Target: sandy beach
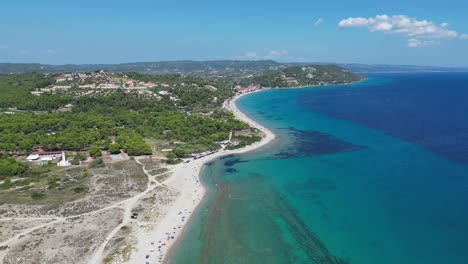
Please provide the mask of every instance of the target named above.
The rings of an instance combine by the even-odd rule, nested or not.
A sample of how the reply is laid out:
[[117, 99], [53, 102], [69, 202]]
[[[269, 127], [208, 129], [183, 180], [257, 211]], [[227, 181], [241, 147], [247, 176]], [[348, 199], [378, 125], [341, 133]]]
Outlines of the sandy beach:
[[[162, 263], [170, 249], [181, 235], [186, 224], [205, 196], [206, 191], [200, 180], [200, 173], [204, 164], [222, 156], [250, 151], [265, 145], [276, 137], [271, 131], [256, 123], [241, 112], [234, 103], [246, 93], [224, 101], [223, 107], [233, 113], [235, 117], [262, 131], [265, 137], [260, 141], [240, 149], [230, 150], [222, 149], [197, 159], [190, 158], [177, 165], [169, 165], [160, 162], [159, 157], [151, 156], [142, 156], [131, 159], [108, 164], [102, 167], [91, 170], [92, 175], [89, 179], [89, 191], [86, 196], [50, 207], [48, 204], [40, 205], [19, 205], [11, 206], [7, 203], [0, 207], [0, 263], [21, 263], [28, 261], [38, 263]], [[79, 177], [87, 167], [82, 167], [70, 173], [69, 177]]]
[[151, 263], [162, 263], [171, 247], [175, 243], [182, 233], [183, 229], [193, 213], [202, 200], [206, 191], [205, 187], [201, 184], [199, 176], [204, 164], [214, 159], [227, 155], [242, 153], [254, 150], [263, 146], [275, 139], [275, 135], [271, 131], [257, 123], [248, 117], [238, 109], [235, 103], [239, 98], [250, 93], [245, 93], [229, 99], [224, 103], [224, 107], [233, 113], [235, 117], [262, 131], [265, 135], [261, 141], [239, 149], [231, 150], [221, 150], [215, 153], [195, 160], [191, 160], [187, 163], [182, 163], [168, 168], [173, 172], [173, 176], [163, 182], [167, 187], [177, 190], [180, 194], [175, 202], [170, 205], [165, 214], [151, 227], [139, 227], [136, 235], [137, 241], [128, 263], [141, 263], [145, 260]]

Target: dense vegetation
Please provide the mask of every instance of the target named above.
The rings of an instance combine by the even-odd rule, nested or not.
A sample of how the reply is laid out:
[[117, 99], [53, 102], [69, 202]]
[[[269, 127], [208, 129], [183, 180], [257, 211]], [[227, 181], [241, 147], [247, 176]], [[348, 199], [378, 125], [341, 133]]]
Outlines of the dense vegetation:
[[221, 103], [231, 95], [231, 90], [224, 85], [213, 81], [193, 76], [182, 76], [177, 74], [159, 75], [151, 75], [132, 72], [125, 74], [130, 78], [136, 80], [150, 82], [163, 82], [170, 85], [174, 85], [176, 88], [171, 89], [171, 93], [179, 98], [181, 100], [176, 104], [182, 108], [191, 111], [202, 111], [211, 110], [221, 105]]
[[[230, 90], [220, 84], [195, 77], [184, 77], [177, 75], [145, 75], [137, 73], [128, 73], [129, 78], [145, 81], [167, 83], [171, 85], [171, 94], [177, 96], [179, 100], [174, 101], [164, 97], [160, 100], [142, 97], [119, 90], [111, 91], [105, 95], [89, 96], [74, 96], [64, 93], [45, 93], [40, 96], [31, 95], [30, 91], [38, 87], [49, 85], [51, 76], [41, 74], [28, 73], [17, 75], [0, 75], [0, 110], [7, 113], [0, 113], [0, 152], [11, 154], [27, 154], [39, 147], [44, 150], [86, 151], [93, 157], [97, 158], [102, 150], [118, 153], [122, 148], [129, 156], [152, 154], [152, 149], [145, 142], [145, 138], [161, 139], [168, 141], [176, 139], [187, 144], [188, 149], [192, 146], [203, 146], [209, 149], [218, 148], [218, 141], [227, 139], [230, 131], [246, 129], [247, 125], [235, 119], [232, 114], [217, 109], [230, 94]], [[27, 170], [27, 165], [5, 155], [1, 155], [0, 176], [20, 175]], [[72, 105], [68, 112], [57, 111], [66, 104]], [[84, 157], [74, 157], [72, 163], [78, 164]], [[114, 138], [116, 143], [111, 144]], [[197, 114], [201, 112], [209, 114]]]
[[[52, 113], [48, 114], [18, 113], [14, 115], [0, 115], [0, 150], [12, 152], [31, 151], [33, 147], [39, 145], [48, 150], [55, 150], [59, 149], [76, 150], [84, 149], [97, 142], [104, 142], [107, 137], [133, 132], [144, 137], [150, 137], [162, 139], [176, 139], [186, 142], [205, 144], [210, 144], [217, 140], [226, 139], [230, 130], [240, 130], [246, 128], [245, 124], [231, 117], [225, 120], [220, 120], [209, 118], [194, 114], [188, 115], [178, 112], [133, 112], [123, 110], [112, 114], [103, 114], [95, 112], [90, 112], [77, 114], [73, 113]], [[109, 144], [99, 143], [101, 147], [107, 148]]]
[[0, 153], [0, 178], [4, 176], [19, 175], [23, 174], [24, 173], [28, 170], [28, 166], [25, 164], [21, 162], [16, 161], [15, 159], [4, 154]]
[[26, 110], [42, 110], [55, 109], [63, 105], [66, 101], [62, 96], [50, 94], [46, 94], [44, 97], [31, 96], [30, 91], [38, 87], [44, 87], [51, 84], [51, 78], [43, 74], [31, 73], [25, 73], [27, 74], [15, 75], [0, 75], [0, 109], [3, 108], [13, 107]]

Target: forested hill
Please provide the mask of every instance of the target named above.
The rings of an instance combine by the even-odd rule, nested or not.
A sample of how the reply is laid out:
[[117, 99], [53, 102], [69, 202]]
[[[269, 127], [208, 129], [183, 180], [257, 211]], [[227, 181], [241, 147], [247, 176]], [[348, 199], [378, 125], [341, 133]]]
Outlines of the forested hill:
[[84, 64], [50, 65], [34, 63], [0, 63], [0, 74], [32, 72], [47, 73], [80, 72], [100, 70], [105, 70], [113, 72], [136, 72], [154, 74], [176, 74], [174, 73], [189, 75], [232, 74], [248, 72], [258, 72], [268, 70], [272, 70], [286, 67], [286, 64], [277, 62], [272, 60], [245, 61], [239, 60], [228, 60], [198, 61], [185, 60], [181, 61], [142, 62], [116, 64]]
[[350, 83], [364, 79], [366, 77], [355, 74], [346, 69], [336, 65], [309, 65], [307, 66], [297, 66], [271, 71], [269, 71], [255, 75], [249, 78], [242, 79], [240, 82], [241, 85], [256, 85], [262, 87], [290, 87], [307, 86]]
[[219, 141], [228, 140], [230, 132], [245, 130], [249, 126], [233, 118], [233, 114], [221, 110], [221, 103], [231, 95], [231, 90], [221, 84], [195, 77], [186, 77], [175, 75], [148, 75], [136, 73], [109, 73], [100, 71], [75, 74], [50, 74], [30, 73], [7, 75], [0, 75], [0, 153], [15, 155], [27, 154], [38, 148], [46, 151], [53, 150], [81, 151], [88, 150], [92, 145], [96, 149], [106, 150], [111, 147], [112, 137], [116, 138], [116, 145], [130, 155], [151, 154], [151, 149], [142, 139], [154, 139], [166, 142], [177, 140], [184, 143], [174, 148], [179, 157], [196, 152], [219, 148]]

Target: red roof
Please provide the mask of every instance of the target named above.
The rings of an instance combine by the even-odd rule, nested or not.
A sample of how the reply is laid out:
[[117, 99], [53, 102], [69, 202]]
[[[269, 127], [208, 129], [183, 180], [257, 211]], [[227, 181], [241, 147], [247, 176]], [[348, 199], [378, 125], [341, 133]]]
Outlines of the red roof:
[[60, 150], [58, 151], [52, 151], [44, 152], [46, 151], [38, 152], [33, 152], [30, 154], [43, 155], [47, 155], [62, 154], [62, 152], [66, 152], [64, 150]]

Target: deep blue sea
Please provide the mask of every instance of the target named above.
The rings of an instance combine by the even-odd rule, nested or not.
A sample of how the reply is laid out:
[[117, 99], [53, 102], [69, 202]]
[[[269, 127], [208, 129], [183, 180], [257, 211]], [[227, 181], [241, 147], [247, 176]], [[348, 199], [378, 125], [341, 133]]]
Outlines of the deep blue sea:
[[246, 96], [237, 101], [239, 108], [254, 119], [273, 130], [279, 137], [275, 142], [254, 152], [226, 157], [214, 161], [204, 167], [202, 179], [210, 191], [187, 228], [183, 237], [169, 256], [168, 263], [346, 263], [374, 264], [415, 263], [436, 264], [443, 263], [468, 264], [468, 73], [417, 73], [411, 74], [372, 74], [366, 81], [350, 85], [319, 87], [288, 90], [270, 90]]

